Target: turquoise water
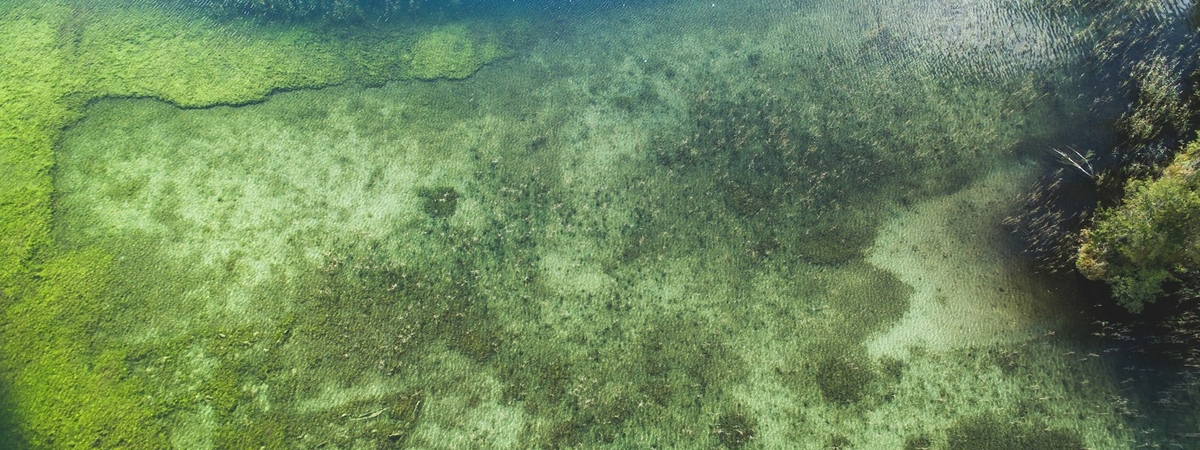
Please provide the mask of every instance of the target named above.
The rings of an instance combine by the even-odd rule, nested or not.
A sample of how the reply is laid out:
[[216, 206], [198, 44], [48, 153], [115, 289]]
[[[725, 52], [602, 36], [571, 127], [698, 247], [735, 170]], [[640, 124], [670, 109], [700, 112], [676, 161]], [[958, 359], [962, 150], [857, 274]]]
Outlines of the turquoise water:
[[[1174, 432], [1196, 422], [1194, 406], [1184, 401], [1172, 425], [1151, 427], [1143, 420], [1156, 397], [1128, 390], [1126, 360], [1093, 332], [1087, 299], [1071, 276], [1040, 272], [1001, 222], [1021, 207], [1020, 198], [1038, 177], [1057, 168], [1050, 147], [1104, 145], [1112, 138], [1106, 124], [1123, 105], [1122, 68], [1161, 45], [1170, 53], [1189, 5], [933, 1], [833, 2], [683, 0], [573, 8], [533, 5], [495, 14], [457, 9], [406, 19], [448, 30], [468, 20], [473, 38], [497, 28], [508, 51], [462, 76], [420, 76], [283, 90], [247, 104], [181, 108], [152, 92], [94, 100], [54, 143], [52, 236], [60, 251], [111, 254], [111, 274], [88, 330], [87, 355], [121, 348], [120, 371], [154, 412], [154, 434], [176, 448], [613, 448], [1112, 449], [1195, 442]], [[370, 22], [338, 32], [369, 35]]]

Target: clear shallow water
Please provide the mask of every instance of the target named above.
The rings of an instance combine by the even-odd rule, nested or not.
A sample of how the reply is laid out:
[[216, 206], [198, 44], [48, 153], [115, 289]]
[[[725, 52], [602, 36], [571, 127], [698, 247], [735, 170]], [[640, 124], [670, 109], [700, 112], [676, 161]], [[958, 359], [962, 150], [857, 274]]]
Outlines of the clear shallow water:
[[184, 110], [152, 99], [97, 101], [57, 142], [55, 156], [54, 238], [65, 249], [97, 248], [112, 255], [114, 278], [100, 295], [106, 305], [89, 335], [92, 347], [132, 349], [122, 365], [160, 416], [157, 424], [175, 447], [424, 448], [642, 447], [853, 448], [1125, 448], [1175, 437], [1143, 434], [1111, 359], [1091, 355], [1102, 342], [1087, 339], [1072, 281], [1036, 274], [1000, 226], [1052, 145], [1103, 140], [1095, 98], [1110, 95], [1087, 76], [1127, 56], [1096, 57], [1095, 48], [1112, 37], [1082, 8], [941, 2], [891, 2], [875, 4], [675, 2], [550, 17], [514, 53], [463, 80], [399, 81], [376, 87], [349, 85], [276, 94], [255, 105]]

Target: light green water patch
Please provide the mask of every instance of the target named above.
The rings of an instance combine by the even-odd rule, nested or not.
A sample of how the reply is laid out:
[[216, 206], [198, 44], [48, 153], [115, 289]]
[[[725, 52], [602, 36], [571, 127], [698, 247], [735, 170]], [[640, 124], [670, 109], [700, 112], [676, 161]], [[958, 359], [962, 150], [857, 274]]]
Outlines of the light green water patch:
[[[360, 91], [341, 89], [310, 96], [281, 95], [257, 109], [218, 108], [186, 113], [155, 101], [113, 101], [93, 110], [89, 120], [72, 130], [63, 141], [72, 151], [62, 153], [58, 188], [64, 195], [58, 212], [65, 229], [79, 230], [61, 235], [61, 241], [70, 245], [105, 242], [110, 248], [155, 256], [142, 258], [147, 270], [169, 287], [172, 277], [182, 281], [171, 296], [174, 307], [195, 308], [210, 317], [252, 323], [260, 313], [286, 307], [285, 303], [255, 304], [256, 288], [302, 276], [297, 267], [337, 264], [333, 253], [342, 243], [385, 242], [388, 247], [375, 249], [389, 263], [419, 257], [428, 240], [420, 238], [427, 227], [466, 227], [481, 222], [471, 180], [471, 149], [489, 129], [463, 105], [454, 121], [445, 121], [455, 101], [442, 95], [436, 112], [417, 96], [386, 103], [363, 96]], [[429, 206], [446, 198], [431, 199], [428, 192], [461, 193], [449, 211]], [[169, 320], [191, 314], [163, 314]], [[153, 268], [171, 266], [165, 273]], [[426, 95], [445, 94], [441, 89]], [[383, 125], [377, 117], [389, 117]]]
[[[1134, 437], [1126, 425], [1117, 386], [1104, 375], [1108, 370], [1097, 357], [1076, 351], [1073, 346], [1048, 337], [1011, 345], [986, 345], [935, 353], [918, 350], [902, 359], [869, 357], [865, 348], [849, 346], [810, 348], [800, 354], [795, 347], [779, 346], [772, 352], [761, 351], [771, 346], [765, 342], [750, 350], [759, 364], [753, 375], [731, 390], [743, 413], [756, 419], [756, 442], [764, 448], [827, 448], [834, 446], [875, 449], [914, 448], [992, 448], [1000, 442], [1029, 442], [1020, 448], [1125, 448]], [[986, 433], [974, 432], [986, 427]]]
[[[474, 172], [492, 163], [477, 162], [481, 146], [498, 144], [495, 118], [476, 112], [468, 95], [455, 95], [449, 86], [421, 84], [382, 91], [335, 89], [306, 94], [284, 94], [250, 108], [214, 108], [185, 112], [157, 102], [132, 100], [103, 103], [64, 138], [58, 179], [60, 239], [66, 245], [98, 245], [117, 254], [121, 275], [110, 295], [115, 307], [104, 338], [140, 349], [131, 367], [153, 388], [153, 402], [170, 411], [172, 441], [179, 447], [275, 446], [287, 436], [312, 435], [306, 446], [390, 445], [401, 440], [451, 445], [502, 418], [522, 416], [484, 394], [465, 394], [490, 377], [473, 365], [491, 360], [505, 322], [490, 316], [474, 280], [497, 276], [491, 269], [524, 260], [496, 255], [490, 267], [476, 261], [492, 241], [508, 239], [506, 217], [489, 217], [482, 201], [507, 192], [481, 194]], [[491, 436], [514, 436], [521, 423], [504, 423], [511, 431]], [[529, 267], [520, 265], [499, 274], [507, 277]], [[384, 421], [390, 432], [369, 437]], [[467, 368], [481, 373], [455, 382]], [[499, 294], [517, 290], [493, 286]], [[427, 370], [448, 363], [444, 372]]]
[[950, 348], [1004, 342], [1018, 342], [1051, 332], [1069, 322], [1074, 291], [1070, 282], [1035, 273], [1001, 224], [1016, 205], [1014, 201], [1022, 187], [1031, 183], [1031, 167], [1014, 165], [999, 168], [973, 185], [951, 195], [930, 199], [902, 211], [884, 226], [867, 256], [871, 263], [893, 273], [914, 291], [912, 305], [901, 322], [887, 332], [874, 337], [869, 346], [872, 354], [899, 357], [915, 346], [931, 351], [943, 351]]

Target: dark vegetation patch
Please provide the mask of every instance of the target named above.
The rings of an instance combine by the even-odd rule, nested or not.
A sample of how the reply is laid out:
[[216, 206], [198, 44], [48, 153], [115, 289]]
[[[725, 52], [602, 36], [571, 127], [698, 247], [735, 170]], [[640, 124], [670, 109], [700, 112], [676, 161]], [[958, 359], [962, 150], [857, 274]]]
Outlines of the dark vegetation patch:
[[459, 2], [432, 0], [221, 0], [215, 1], [185, 0], [188, 2], [201, 4], [203, 7], [238, 15], [248, 15], [277, 20], [324, 19], [339, 23], [372, 22], [388, 20], [389, 18], [415, 16], [424, 9], [443, 11], [459, 9]]
[[[860, 258], [875, 239], [876, 229], [882, 218], [878, 207], [863, 207], [905, 197], [911, 201], [932, 193], [940, 193], [971, 181], [976, 172], [973, 159], [945, 149], [958, 148], [943, 132], [925, 134], [892, 128], [881, 117], [879, 123], [845, 119], [856, 106], [840, 104], [843, 100], [826, 88], [820, 91], [835, 98], [816, 97], [803, 87], [781, 87], [770, 82], [771, 73], [762, 73], [742, 87], [723, 82], [708, 82], [695, 87], [689, 113], [692, 123], [686, 131], [654, 141], [656, 162], [677, 174], [706, 180], [704, 196], [719, 199], [729, 216], [762, 242], [773, 242], [769, 252], [786, 254], [817, 264], [840, 264]], [[828, 111], [812, 114], [813, 102]], [[928, 111], [908, 111], [900, 116], [921, 115]], [[847, 133], [846, 128], [859, 128], [859, 132]], [[879, 99], [883, 103], [900, 99]]]
[[[323, 270], [323, 284], [315, 295], [302, 303], [304, 318], [297, 323], [296, 337], [301, 338], [314, 367], [336, 361], [339, 366], [352, 367], [354, 371], [371, 370], [391, 374], [400, 368], [409, 351], [424, 343], [443, 339], [448, 347], [462, 350], [474, 358], [485, 356], [491, 344], [477, 342], [489, 338], [486, 325], [473, 330], [479, 334], [467, 336], [453, 326], [473, 326], [472, 320], [486, 320], [486, 305], [474, 295], [474, 286], [461, 266], [445, 261], [425, 261], [420, 268], [393, 264], [367, 256], [334, 258]], [[352, 371], [341, 376], [354, 378]]]
[[702, 405], [724, 401], [724, 387], [745, 375], [741, 360], [723, 344], [726, 338], [709, 330], [705, 323], [650, 325], [635, 338], [621, 337], [609, 341], [602, 337], [583, 355], [568, 354], [566, 350], [547, 345], [543, 338], [527, 336], [529, 344], [517, 343], [496, 360], [504, 386], [504, 402], [520, 402], [529, 414], [558, 420], [543, 435], [527, 437], [542, 448], [566, 448], [586, 443], [611, 443], [637, 428], [684, 426], [704, 420]]
[[711, 432], [724, 447], [732, 450], [741, 448], [755, 438], [757, 425], [755, 420], [744, 413], [739, 411], [727, 411], [720, 416], [711, 428]]
[[504, 383], [502, 398], [507, 403], [520, 402], [526, 411], [532, 414], [539, 414], [552, 411], [566, 401], [573, 382], [572, 367], [566, 357], [558, 352], [548, 348], [515, 346], [513, 350], [505, 354], [500, 370], [500, 376]]
[[1034, 450], [1084, 450], [1085, 446], [1078, 435], [1065, 430], [1055, 429], [1028, 423], [1018, 423], [1005, 418], [989, 416], [980, 416], [961, 420], [948, 430], [947, 450], [1007, 450], [1011, 449]]
[[901, 382], [907, 370], [905, 361], [886, 357], [877, 363], [868, 356], [863, 343], [871, 335], [889, 327], [904, 314], [908, 307], [909, 288], [890, 274], [864, 264], [860, 266], [845, 266], [833, 283], [814, 295], [825, 300], [819, 313], [826, 316], [825, 325], [817, 331], [820, 337], [818, 341], [796, 342], [800, 347], [795, 356], [797, 362], [789, 367], [777, 367], [775, 371], [781, 382], [795, 392], [805, 393], [816, 387], [823, 400], [831, 404], [846, 406], [861, 404], [870, 407], [881, 401], [889, 401], [895, 396], [894, 387]]
[[665, 319], [659, 323], [650, 325], [636, 344], [642, 349], [639, 357], [640, 371], [643, 377], [640, 390], [657, 404], [666, 407], [677, 407], [687, 405], [693, 397], [719, 394], [724, 386], [745, 376], [743, 364], [739, 356], [726, 346], [728, 337], [711, 329], [705, 322], [691, 320], [672, 323]]
[[[602, 398], [598, 404], [585, 408], [576, 408], [570, 419], [560, 424], [563, 428], [564, 433], [559, 436], [567, 438], [565, 442], [610, 444], [626, 434], [625, 424], [639, 413], [638, 403], [631, 397], [617, 396]], [[653, 422], [642, 422], [645, 425]]]
[[834, 434], [829, 437], [827, 442], [825, 448], [831, 450], [847, 450], [853, 447], [850, 441], [846, 436], [839, 434]]
[[6, 383], [0, 382], [0, 442], [6, 443], [14, 450], [28, 448], [28, 445], [18, 431], [17, 412], [12, 405], [8, 397], [9, 388]]
[[[976, 350], [979, 354], [980, 361], [989, 363], [997, 367], [1006, 375], [1012, 375], [1020, 373], [1028, 369], [1031, 365], [1036, 366], [1036, 361], [1037, 355], [1032, 354], [1032, 350], [1023, 346], [1016, 347], [1002, 346], [998, 346], [991, 348]], [[975, 356], [971, 354], [967, 356]]]
[[452, 216], [456, 211], [459, 194], [453, 187], [434, 187], [430, 188], [422, 188], [418, 190], [418, 195], [422, 200], [421, 205], [424, 212], [431, 217], [436, 218], [444, 218]]
[[[1187, 421], [1178, 421], [1178, 414], [1195, 411], [1196, 361], [1200, 361], [1199, 279], [1193, 244], [1196, 184], [1192, 175], [1195, 164], [1189, 162], [1189, 141], [1200, 123], [1200, 77], [1194, 36], [1186, 37], [1187, 45], [1175, 46], [1177, 22], [1143, 27], [1099, 27], [1104, 56], [1112, 63], [1096, 67], [1096, 98], [1113, 100], [1096, 104], [1097, 119], [1110, 122], [1102, 139], [1065, 140], [1073, 146], [1041, 146], [1046, 155], [1047, 172], [1028, 192], [1018, 214], [1006, 221], [1022, 238], [1043, 269], [1076, 275], [1091, 308], [1081, 322], [1091, 322], [1092, 331], [1125, 361], [1121, 376], [1128, 405], [1134, 405], [1156, 431], [1156, 436], [1143, 438], [1146, 446], [1195, 448], [1195, 438], [1168, 428]], [[1122, 23], [1139, 14], [1132, 4], [1116, 3], [1103, 19]], [[1019, 367], [1021, 358], [1008, 358]], [[1096, 283], [1082, 283], [1085, 277]]]
[[907, 363], [903, 360], [891, 357], [883, 357], [880, 362], [880, 372], [889, 382], [898, 382], [902, 380], [904, 373], [907, 369]]
[[610, 101], [613, 106], [618, 109], [628, 113], [648, 111], [660, 103], [660, 96], [655, 87], [647, 82], [643, 82], [632, 90], [635, 92], [620, 93], [610, 97]]
[[692, 134], [664, 140], [656, 145], [658, 162], [675, 171], [710, 179], [714, 196], [722, 201], [731, 216], [745, 225], [764, 242], [780, 242], [780, 246], [773, 249], [797, 253], [817, 263], [840, 263], [859, 257], [874, 238], [874, 223], [870, 221], [845, 220], [838, 205], [851, 200], [857, 190], [876, 182], [865, 177], [869, 154], [860, 147], [843, 146], [816, 136], [793, 118], [798, 113], [784, 96], [764, 86], [739, 92], [727, 85], [716, 84], [704, 88], [693, 103], [690, 116], [695, 119]]
[[877, 387], [878, 374], [870, 361], [865, 354], [853, 353], [843, 353], [845, 354], [827, 356], [819, 360], [815, 366], [814, 376], [816, 384], [822, 396], [826, 401], [838, 405], [848, 405], [857, 403], [873, 393]]
[[[295, 376], [301, 374], [323, 373], [318, 366], [342, 355], [318, 355], [312, 360], [292, 353], [288, 346], [298, 328], [303, 332], [305, 320], [289, 316], [272, 327], [219, 328], [200, 333], [203, 337], [197, 340], [175, 341], [137, 355], [127, 362], [140, 373], [158, 373], [163, 363], [171, 361], [187, 362], [197, 351], [207, 360], [216, 364], [210, 371], [196, 372], [184, 370], [148, 378], [153, 388], [147, 393], [166, 411], [191, 411], [202, 405], [211, 406], [216, 423], [212, 441], [217, 448], [289, 448], [301, 443], [307, 446], [333, 445], [339, 447], [350, 447], [365, 440], [376, 442], [376, 448], [391, 448], [405, 443], [420, 419], [425, 394], [419, 388], [375, 398], [357, 400], [330, 410], [304, 412], [276, 403], [288, 401], [293, 396], [308, 396], [318, 391], [323, 380]], [[362, 367], [353, 367], [339, 363], [338, 367], [351, 377], [361, 374]]]
[[912, 288], [899, 279], [892, 273], [869, 264], [858, 263], [845, 266], [846, 271], [832, 281], [824, 301], [840, 316], [837, 322], [839, 341], [848, 345], [855, 345], [866, 339], [872, 334], [886, 329], [900, 319], [909, 307]]
[[[1147, 46], [1165, 49], [1171, 47], [1166, 41], [1174, 39], [1157, 27], [1134, 27], [1097, 28], [1116, 35], [1100, 35], [1104, 44], [1104, 58], [1117, 58], [1121, 63], [1100, 67], [1092, 83], [1097, 91], [1085, 94], [1103, 98], [1115, 97], [1113, 102], [1097, 104], [1089, 123], [1048, 142], [1030, 142], [1024, 146], [1035, 148], [1050, 169], [1026, 194], [1022, 208], [1006, 222], [1025, 239], [1029, 252], [1037, 257], [1041, 266], [1050, 271], [1074, 271], [1081, 230], [1090, 226], [1097, 207], [1109, 207], [1120, 203], [1128, 180], [1152, 177], [1168, 164], [1183, 140], [1191, 138], [1191, 130], [1197, 122], [1197, 109], [1200, 105], [1199, 72], [1195, 70], [1196, 60], [1188, 56], [1179, 58], [1156, 52], [1146, 52]], [[1129, 4], [1114, 4], [1113, 10], [1103, 16], [1105, 21], [1123, 22], [1140, 13]], [[1179, 47], [1178, 52], [1185, 55], [1196, 50]], [[1139, 36], [1132, 40], [1125, 33], [1131, 31]]]
[[931, 439], [925, 435], [920, 435], [907, 438], [903, 450], [933, 450], [933, 444]]

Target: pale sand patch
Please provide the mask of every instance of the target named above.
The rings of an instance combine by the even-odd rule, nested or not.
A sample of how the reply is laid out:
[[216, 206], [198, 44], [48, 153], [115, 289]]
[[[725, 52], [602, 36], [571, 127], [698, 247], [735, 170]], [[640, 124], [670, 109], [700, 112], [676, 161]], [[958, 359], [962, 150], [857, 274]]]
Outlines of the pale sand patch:
[[911, 347], [920, 346], [931, 351], [1024, 340], [1047, 333], [1055, 327], [1056, 318], [1065, 317], [1062, 298], [1073, 293], [1072, 287], [1033, 272], [1025, 256], [1016, 249], [1001, 222], [1015, 207], [1021, 192], [1034, 180], [1033, 167], [1014, 166], [997, 171], [959, 192], [920, 203], [896, 216], [882, 228], [867, 258], [871, 263], [894, 274], [914, 289], [909, 310], [895, 326], [873, 338], [867, 345], [872, 356], [904, 357]]

